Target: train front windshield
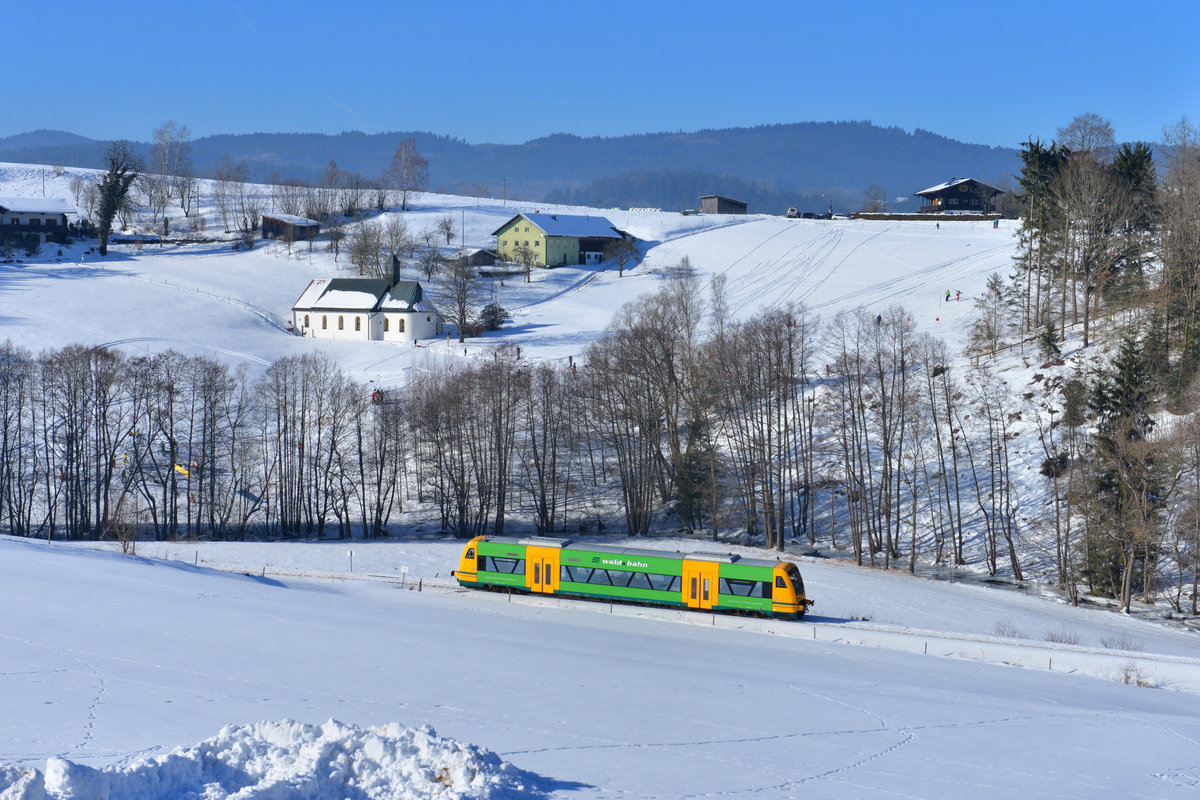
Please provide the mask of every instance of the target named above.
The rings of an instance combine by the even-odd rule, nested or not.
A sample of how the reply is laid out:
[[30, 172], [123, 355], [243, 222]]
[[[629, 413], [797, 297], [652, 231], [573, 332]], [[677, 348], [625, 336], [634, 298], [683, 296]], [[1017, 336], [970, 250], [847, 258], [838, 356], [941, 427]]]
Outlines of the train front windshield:
[[804, 595], [804, 586], [802, 578], [797, 567], [793, 564], [789, 563], [786, 567], [786, 573], [791, 580], [794, 588], [798, 596]]

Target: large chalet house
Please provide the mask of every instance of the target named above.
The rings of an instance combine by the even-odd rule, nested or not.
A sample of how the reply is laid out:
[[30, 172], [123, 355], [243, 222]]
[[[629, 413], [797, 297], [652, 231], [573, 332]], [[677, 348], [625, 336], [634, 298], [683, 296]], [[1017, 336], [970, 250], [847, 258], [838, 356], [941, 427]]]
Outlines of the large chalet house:
[[992, 200], [1001, 190], [971, 178], [953, 178], [946, 182], [915, 193], [923, 202], [918, 211], [925, 213], [937, 213], [950, 214], [959, 213], [980, 214], [989, 213], [992, 209]]
[[443, 331], [443, 320], [431, 303], [424, 298], [421, 285], [418, 281], [399, 280], [394, 271], [392, 280], [352, 278], [318, 279], [311, 281], [292, 309], [293, 331], [305, 337], [352, 341], [370, 341], [411, 342], [440, 336]]
[[609, 220], [603, 217], [534, 212], [517, 214], [491, 234], [497, 238], [496, 252], [503, 261], [521, 263], [528, 259], [528, 264], [547, 267], [597, 264], [604, 260], [603, 252], [607, 245], [622, 238], [624, 234], [616, 229]]
[[68, 234], [67, 215], [77, 214], [75, 206], [65, 199], [55, 198], [38, 198], [0, 197], [0, 239], [16, 236], [37, 235], [39, 243], [55, 242], [64, 243]]

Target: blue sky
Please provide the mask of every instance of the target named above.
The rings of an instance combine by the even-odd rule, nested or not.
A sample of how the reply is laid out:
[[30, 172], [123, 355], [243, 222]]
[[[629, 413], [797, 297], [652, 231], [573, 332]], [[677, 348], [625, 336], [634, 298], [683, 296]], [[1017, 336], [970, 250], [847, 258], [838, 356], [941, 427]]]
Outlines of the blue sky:
[[1047, 139], [1078, 113], [1094, 112], [1112, 120], [1118, 140], [1153, 139], [1183, 115], [1200, 122], [1200, 62], [1194, 43], [1200, 21], [1198, 2], [974, 2], [910, 3], [710, 2], [586, 2], [307, 2], [65, 2], [50, 23], [42, 3], [10, 3], [4, 8], [6, 76], [0, 85], [0, 137], [42, 128], [66, 130], [93, 138], [146, 139], [167, 118], [188, 126], [194, 136], [253, 132], [430, 131], [474, 142], [515, 143], [562, 131], [586, 136], [851, 119], [907, 129], [921, 128], [973, 143], [1014, 146], [1031, 135]]

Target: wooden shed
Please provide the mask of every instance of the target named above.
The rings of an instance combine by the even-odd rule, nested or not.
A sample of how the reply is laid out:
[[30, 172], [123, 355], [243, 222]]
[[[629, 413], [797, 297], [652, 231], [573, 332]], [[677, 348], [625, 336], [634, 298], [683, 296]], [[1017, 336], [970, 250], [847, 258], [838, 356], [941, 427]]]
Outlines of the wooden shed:
[[707, 214], [748, 214], [748, 204], [734, 199], [714, 194], [701, 196], [700, 212]]
[[261, 225], [263, 239], [281, 239], [295, 241], [313, 240], [320, 233], [320, 226], [318, 222], [304, 217], [286, 214], [263, 214]]

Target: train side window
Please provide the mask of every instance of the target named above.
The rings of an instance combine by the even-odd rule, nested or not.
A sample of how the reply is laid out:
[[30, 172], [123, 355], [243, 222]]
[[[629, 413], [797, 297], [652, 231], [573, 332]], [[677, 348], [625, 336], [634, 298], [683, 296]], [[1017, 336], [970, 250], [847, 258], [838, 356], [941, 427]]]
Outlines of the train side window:
[[678, 581], [678, 576], [672, 576], [656, 574], [647, 574], [647, 579], [651, 588], [660, 591], [670, 591], [674, 582]]
[[512, 558], [485, 557], [485, 560], [490, 566], [484, 570], [489, 571], [511, 574], [524, 574], [524, 561]]
[[633, 573], [622, 571], [617, 571], [608, 571], [608, 576], [613, 586], [624, 587], [628, 586]]
[[602, 569], [595, 569], [589, 579], [588, 583], [599, 585], [612, 585], [607, 571]]
[[589, 583], [593, 570], [590, 568], [575, 566], [573, 567], [564, 567], [569, 580], [581, 583]]
[[649, 577], [646, 573], [631, 573], [631, 579], [629, 583], [630, 588], [648, 589], [652, 588]]
[[768, 598], [772, 598], [772, 587], [770, 582], [762, 582], [760, 585], [760, 589], [761, 597]]
[[718, 593], [747, 597], [753, 596], [755, 591], [759, 586], [758, 582], [738, 579], [729, 579], [721, 578], [719, 582], [718, 589]]

